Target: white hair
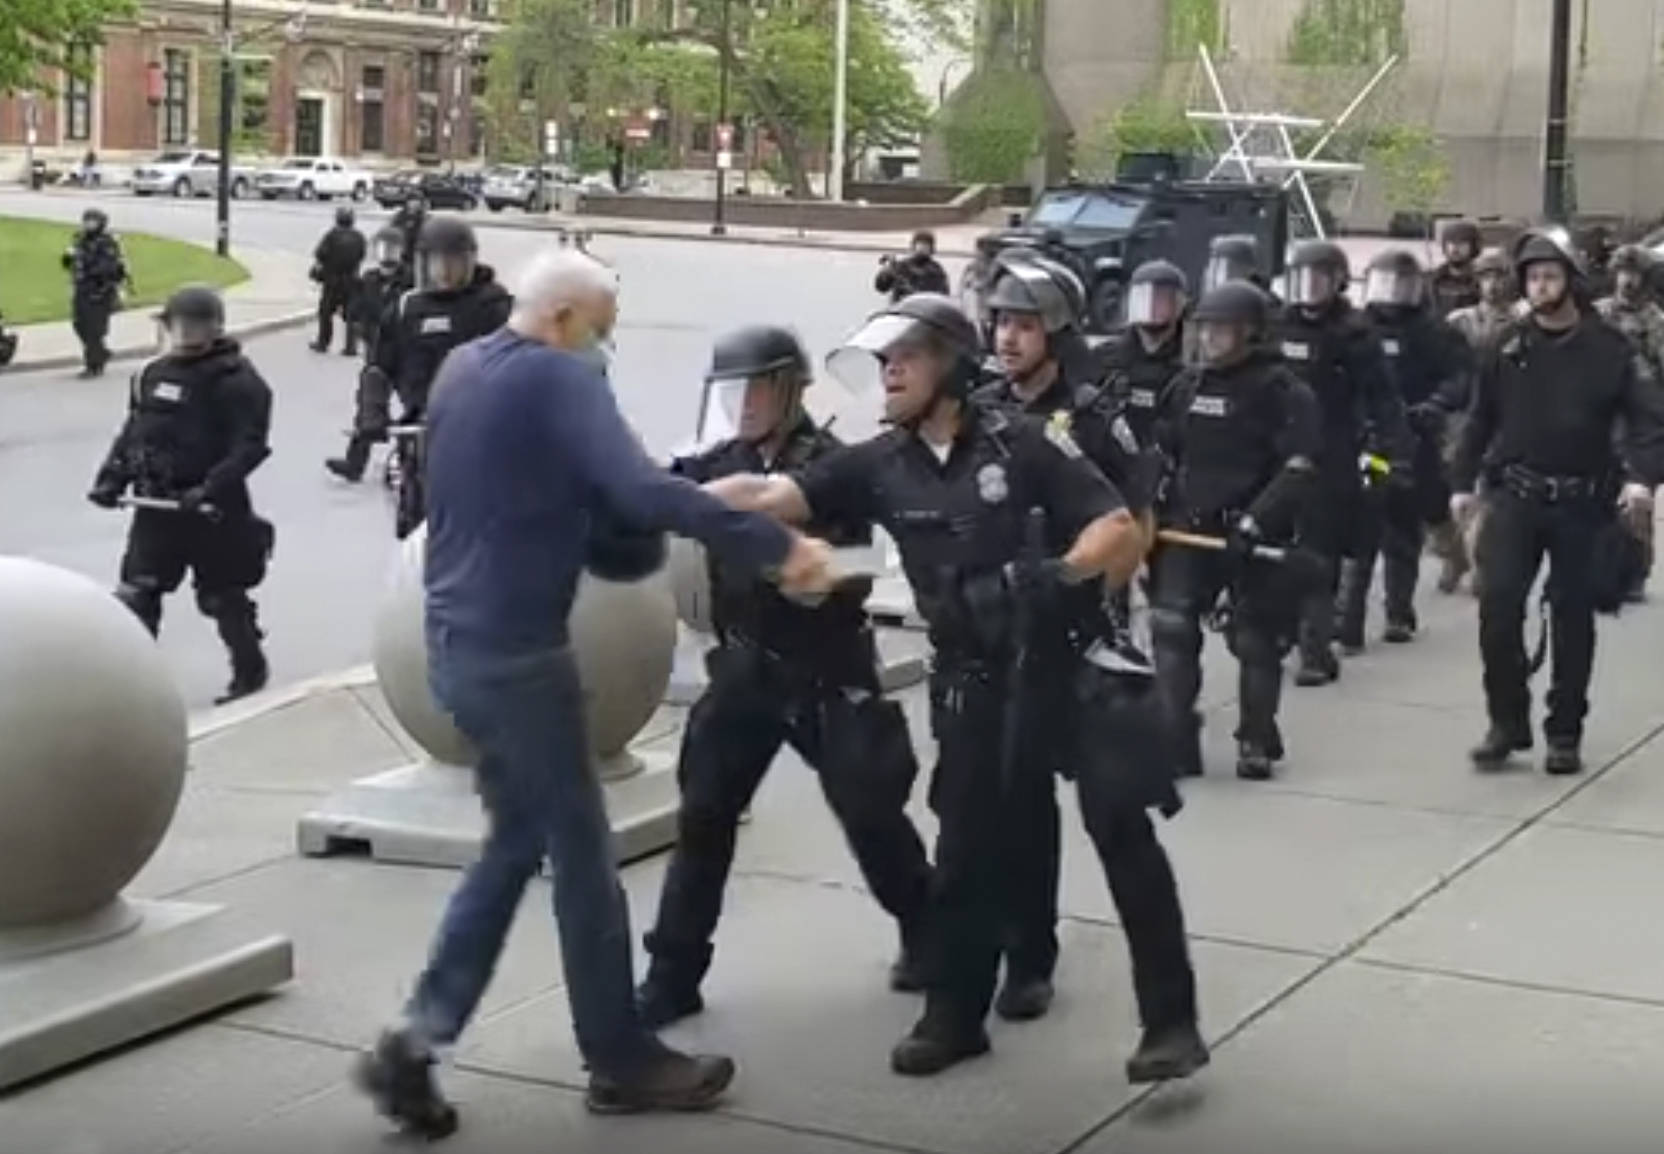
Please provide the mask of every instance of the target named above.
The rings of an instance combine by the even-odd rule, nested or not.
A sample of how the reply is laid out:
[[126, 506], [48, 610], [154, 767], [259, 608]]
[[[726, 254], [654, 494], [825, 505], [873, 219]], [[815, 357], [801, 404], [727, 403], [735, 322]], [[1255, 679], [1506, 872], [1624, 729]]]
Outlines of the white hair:
[[571, 304], [598, 293], [617, 296], [619, 286], [617, 274], [613, 269], [590, 255], [569, 247], [546, 247], [539, 252], [519, 274], [515, 291], [517, 312], [543, 313]]

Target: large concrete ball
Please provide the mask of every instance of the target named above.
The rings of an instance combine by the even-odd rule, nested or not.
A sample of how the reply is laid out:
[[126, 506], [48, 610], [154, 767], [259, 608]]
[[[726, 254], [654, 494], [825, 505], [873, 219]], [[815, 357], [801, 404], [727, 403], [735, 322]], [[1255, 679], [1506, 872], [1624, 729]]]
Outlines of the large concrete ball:
[[690, 629], [703, 633], [715, 633], [712, 617], [712, 603], [707, 555], [703, 546], [691, 539], [671, 538], [668, 562], [666, 568], [674, 595], [677, 617]]
[[80, 575], [27, 559], [0, 556], [0, 927], [46, 924], [89, 914], [109, 904], [152, 856], [173, 819], [186, 771], [188, 747], [186, 709], [159, 649], [134, 616], [105, 589]]
[[[663, 570], [643, 581], [625, 584], [601, 580], [585, 572], [568, 623], [586, 699], [586, 716], [592, 750], [601, 761], [619, 753], [655, 713], [668, 685], [674, 656], [676, 612], [668, 580]], [[405, 541], [374, 625], [373, 660], [380, 686], [395, 717], [431, 757], [444, 764], [473, 765], [478, 755], [433, 697], [429, 687], [423, 621], [422, 562], [426, 540], [424, 527]]]

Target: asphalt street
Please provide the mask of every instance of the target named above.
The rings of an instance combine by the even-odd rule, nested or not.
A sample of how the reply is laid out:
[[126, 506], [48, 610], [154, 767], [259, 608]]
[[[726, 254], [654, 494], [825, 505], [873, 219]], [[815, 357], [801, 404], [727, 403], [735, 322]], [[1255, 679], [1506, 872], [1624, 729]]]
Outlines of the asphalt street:
[[[369, 622], [393, 548], [389, 497], [378, 485], [346, 486], [325, 475], [321, 461], [339, 450], [350, 418], [357, 363], [340, 355], [310, 352], [310, 331], [294, 330], [253, 340], [247, 351], [275, 391], [274, 454], [253, 478], [257, 506], [279, 529], [271, 575], [259, 596], [277, 683], [297, 681], [362, 662], [369, 653]], [[661, 456], [691, 439], [705, 364], [713, 338], [728, 327], [766, 321], [794, 326], [817, 361], [880, 300], [870, 286], [876, 258], [869, 254], [716, 243], [600, 237], [591, 249], [618, 269], [622, 285], [618, 352], [613, 375], [621, 406], [652, 452]], [[125, 530], [125, 517], [90, 506], [83, 497], [124, 413], [129, 363], [99, 382], [76, 381], [69, 369], [0, 377], [0, 553], [31, 555], [113, 584]], [[101, 197], [13, 193], [0, 198], [0, 214], [74, 220], [92, 202], [109, 210], [113, 227], [212, 243], [213, 203], [112, 195]], [[223, 652], [209, 624], [197, 614], [187, 592], [170, 600], [162, 641], [193, 709], [207, 704], [227, 679]], [[243, 203], [234, 206], [234, 243], [307, 252], [331, 221], [332, 205]], [[512, 284], [515, 273], [547, 239], [535, 232], [497, 227], [489, 213], [474, 213], [484, 259]], [[823, 380], [811, 394], [811, 406], [852, 434], [870, 428], [872, 411], [844, 399], [836, 385]], [[360, 208], [367, 231], [387, 214]]]

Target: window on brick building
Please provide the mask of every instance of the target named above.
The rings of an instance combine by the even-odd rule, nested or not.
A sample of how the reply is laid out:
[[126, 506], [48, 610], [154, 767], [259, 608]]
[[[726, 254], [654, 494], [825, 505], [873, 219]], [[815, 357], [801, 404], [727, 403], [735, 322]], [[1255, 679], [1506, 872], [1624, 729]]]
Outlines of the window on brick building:
[[496, 4], [495, 0], [470, 0], [469, 6], [470, 14], [477, 19], [494, 19]]
[[713, 133], [711, 123], [705, 120], [698, 120], [693, 124], [690, 145], [692, 151], [699, 152], [710, 152], [712, 148]]
[[476, 97], [482, 97], [486, 95], [489, 81], [489, 58], [482, 55], [472, 57], [470, 65], [470, 93]]
[[188, 143], [189, 131], [189, 57], [186, 51], [179, 49], [165, 49], [164, 58], [163, 144], [180, 145]]
[[438, 94], [441, 60], [439, 52], [421, 52], [418, 56], [417, 79], [417, 89], [419, 93], [430, 94]]
[[67, 62], [70, 67], [65, 80], [65, 138], [70, 141], [86, 141], [91, 139], [91, 109], [93, 59], [90, 45], [78, 44], [69, 48]]
[[415, 149], [418, 156], [433, 156], [438, 154], [438, 137], [439, 117], [437, 104], [424, 102], [418, 105], [416, 118]]
[[628, 28], [633, 26], [635, 22], [635, 0], [613, 0], [613, 26], [620, 28]]
[[361, 74], [360, 133], [360, 152], [381, 152], [385, 150], [384, 90], [385, 82], [385, 65], [363, 65]]

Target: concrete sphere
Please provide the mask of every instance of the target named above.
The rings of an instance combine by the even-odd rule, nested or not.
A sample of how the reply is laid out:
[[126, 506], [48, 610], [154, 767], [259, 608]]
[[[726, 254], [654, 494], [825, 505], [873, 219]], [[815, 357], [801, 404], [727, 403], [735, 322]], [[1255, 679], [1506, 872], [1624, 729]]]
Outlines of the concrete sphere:
[[80, 575], [27, 559], [0, 556], [0, 927], [40, 925], [84, 916], [110, 904], [152, 856], [173, 819], [186, 771], [188, 747], [186, 709], [158, 647], [131, 613], [105, 589]]
[[[601, 762], [614, 761], [657, 710], [669, 682], [674, 655], [676, 614], [669, 583], [663, 571], [634, 584], [608, 582], [584, 573], [568, 625], [585, 695], [588, 732], [593, 755]], [[446, 764], [473, 765], [478, 755], [434, 698], [428, 685], [423, 619], [422, 561], [426, 539], [424, 527], [405, 541], [374, 626], [373, 660], [380, 686], [395, 717], [432, 758]]]
[[666, 568], [674, 595], [677, 616], [686, 627], [701, 633], [715, 633], [707, 556], [703, 545], [686, 538], [673, 537], [670, 541], [669, 556]]

